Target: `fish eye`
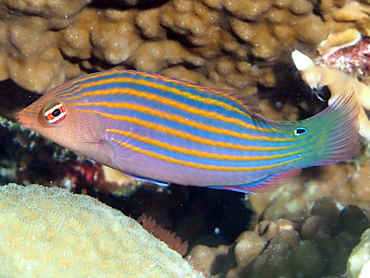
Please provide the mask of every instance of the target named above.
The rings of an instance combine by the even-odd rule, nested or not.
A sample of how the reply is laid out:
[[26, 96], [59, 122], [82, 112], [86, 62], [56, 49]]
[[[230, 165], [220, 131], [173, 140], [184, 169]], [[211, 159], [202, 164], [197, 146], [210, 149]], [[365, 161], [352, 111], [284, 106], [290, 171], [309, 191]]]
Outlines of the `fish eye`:
[[304, 127], [297, 127], [293, 132], [294, 136], [301, 136], [307, 133], [308, 131], [308, 129]]
[[54, 101], [45, 105], [43, 111], [43, 116], [46, 121], [50, 124], [58, 124], [62, 122], [65, 118], [67, 113], [66, 110], [65, 105], [59, 102], [55, 101]]

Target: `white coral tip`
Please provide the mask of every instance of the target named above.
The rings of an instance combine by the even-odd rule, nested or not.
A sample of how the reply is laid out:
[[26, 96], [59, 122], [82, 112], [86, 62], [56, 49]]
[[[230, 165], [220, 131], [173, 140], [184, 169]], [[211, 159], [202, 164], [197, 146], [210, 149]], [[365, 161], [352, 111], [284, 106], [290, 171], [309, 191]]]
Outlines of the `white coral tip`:
[[309, 69], [314, 66], [314, 64], [312, 60], [310, 58], [299, 51], [297, 50], [296, 50], [292, 52], [292, 58], [294, 63], [296, 67], [299, 71], [304, 71]]

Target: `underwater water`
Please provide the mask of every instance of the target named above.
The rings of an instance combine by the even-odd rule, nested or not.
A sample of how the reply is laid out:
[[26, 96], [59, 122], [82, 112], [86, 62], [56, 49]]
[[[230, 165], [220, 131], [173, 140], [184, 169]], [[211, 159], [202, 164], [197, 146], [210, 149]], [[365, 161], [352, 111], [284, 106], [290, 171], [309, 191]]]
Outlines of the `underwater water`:
[[[172, 269], [168, 277], [272, 278], [369, 277], [366, 268], [369, 255], [367, 230], [370, 226], [370, 167], [367, 134], [370, 123], [367, 115], [370, 109], [369, 68], [369, 1], [210, 1], [176, 0], [147, 2], [139, 0], [111, 1], [88, 0], [32, 2], [0, 0], [1, 9], [0, 64], [0, 184], [16, 183], [26, 187], [34, 183], [51, 188], [58, 187], [79, 195], [87, 195], [119, 211], [111, 213], [118, 217], [123, 213], [141, 224], [148, 232], [166, 243], [165, 247], [154, 240], [149, 244], [128, 224], [128, 230], [137, 236], [133, 242], [118, 233], [119, 222], [102, 208], [95, 213], [104, 221], [109, 222], [108, 227], [86, 232], [88, 209], [71, 219], [68, 213], [78, 209], [78, 201], [65, 206], [49, 219], [42, 219], [38, 205], [47, 210], [55, 202], [37, 196], [18, 207], [14, 195], [0, 201], [0, 210], [14, 216], [14, 223], [0, 216], [0, 245], [0, 277], [51, 277], [42, 271], [48, 267], [65, 271], [71, 277], [101, 276], [95, 272], [93, 256], [83, 258], [83, 248], [70, 252], [69, 248], [87, 237], [99, 239], [100, 232], [109, 239], [95, 244], [91, 249], [102, 254], [98, 264], [107, 277], [115, 277], [113, 257], [121, 261], [120, 269], [132, 277], [163, 277], [150, 272], [151, 265]], [[225, 90], [236, 98], [246, 95], [263, 116], [272, 120], [295, 121], [308, 118], [321, 112], [347, 87], [353, 88], [360, 106], [361, 150], [355, 158], [340, 163], [303, 169], [299, 175], [286, 177], [280, 187], [256, 194], [173, 184], [162, 186], [128, 177], [62, 147], [17, 123], [16, 114], [51, 89], [77, 77], [112, 68], [132, 69], [150, 73], [157, 73], [203, 86]], [[290, 54], [297, 49], [312, 58], [321, 73], [295, 67]], [[152, 254], [168, 254], [167, 245], [176, 251], [178, 265], [171, 265], [172, 252], [166, 261], [149, 261]], [[53, 227], [60, 214], [67, 215], [63, 224], [67, 231], [60, 234]], [[58, 240], [52, 255], [38, 248], [51, 242], [50, 238]], [[115, 236], [129, 250], [109, 251]], [[74, 273], [75, 262], [85, 261], [91, 263], [80, 268], [86, 272]], [[12, 250], [21, 249], [19, 242], [26, 246], [20, 256], [9, 259]], [[48, 113], [49, 119], [58, 121], [59, 114]], [[37, 226], [32, 218], [46, 221]], [[12, 266], [17, 266], [17, 274], [12, 273]], [[138, 251], [132, 242], [144, 248]], [[327, 74], [331, 67], [337, 74]], [[37, 260], [30, 255], [40, 253]], [[27, 276], [28, 271], [34, 271], [33, 276]], [[136, 261], [130, 254], [141, 258]]]

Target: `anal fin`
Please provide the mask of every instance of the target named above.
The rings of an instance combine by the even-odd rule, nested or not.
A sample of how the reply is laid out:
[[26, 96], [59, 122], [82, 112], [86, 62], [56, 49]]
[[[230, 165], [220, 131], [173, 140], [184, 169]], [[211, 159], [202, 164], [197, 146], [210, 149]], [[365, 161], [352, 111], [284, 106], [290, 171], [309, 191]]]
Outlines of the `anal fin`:
[[155, 184], [162, 187], [167, 187], [170, 185], [167, 183], [158, 181], [150, 179], [137, 176], [125, 173], [124, 174], [132, 178], [142, 182], [150, 183]]
[[230, 190], [243, 193], [259, 193], [266, 192], [283, 185], [286, 179], [297, 175], [303, 170], [301, 169], [290, 169], [292, 170], [287, 170], [274, 175], [269, 176], [263, 179], [249, 184], [237, 186], [212, 186], [209, 188], [228, 190]]

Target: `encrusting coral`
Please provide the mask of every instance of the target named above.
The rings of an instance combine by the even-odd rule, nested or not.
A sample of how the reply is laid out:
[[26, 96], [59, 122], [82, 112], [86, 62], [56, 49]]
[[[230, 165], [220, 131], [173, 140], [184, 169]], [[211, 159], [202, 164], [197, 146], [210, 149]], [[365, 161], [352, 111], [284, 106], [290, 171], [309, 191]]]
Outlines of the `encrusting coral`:
[[47, 188], [36, 185], [24, 187], [14, 184], [0, 187], [0, 276], [8, 278], [33, 277], [156, 277], [202, 277], [194, 272], [189, 264], [176, 252], [147, 232], [134, 220], [88, 196], [72, 194], [66, 190], [58, 188]]
[[[355, 44], [364, 36], [370, 36], [370, 4], [369, 0], [361, 1], [346, 0], [348, 1], [335, 1], [334, 3], [335, 9], [330, 8], [323, 12], [323, 18], [325, 22], [329, 22], [328, 25], [332, 25], [330, 33], [326, 39], [321, 42], [318, 48], [319, 53], [323, 56], [327, 56], [339, 49]], [[324, 2], [330, 2], [329, 0]], [[324, 3], [323, 6], [327, 6]]]
[[370, 37], [365, 37], [358, 41], [355, 45], [342, 48], [327, 56], [314, 59], [315, 64], [318, 66], [332, 68], [339, 70], [342, 72], [352, 75], [354, 75], [363, 83], [370, 86]]
[[2, 0], [0, 3], [0, 43], [1, 47], [0, 52], [0, 80], [4, 80], [10, 78], [25, 88], [39, 92], [62, 83], [68, 76], [68, 72], [72, 74], [74, 66], [65, 60], [62, 53], [59, 48], [59, 42], [60, 34], [55, 31], [64, 29], [68, 27], [76, 16], [91, 0], [87, 0], [67, 1], [63, 0], [51, 1], [26, 1], [20, 0], [14, 1]]
[[342, 28], [342, 22], [353, 25], [351, 30], [364, 35], [367, 31], [368, 5], [366, 1], [329, 1], [289, 0], [285, 1], [267, 0], [253, 0], [248, 2], [237, 0], [230, 1], [220, 0], [178, 0], [162, 1], [156, 5], [151, 1], [118, 1], [66, 0], [50, 1], [0, 0], [0, 80], [11, 79], [26, 89], [38, 92], [43, 92], [65, 81], [85, 73], [120, 66], [150, 72], [157, 72], [203, 85], [221, 88], [243, 88], [255, 92], [258, 83], [268, 87], [274, 86], [276, 81], [271, 68], [259, 66], [259, 62], [273, 60], [297, 47], [310, 53], [314, 53], [318, 45], [326, 39], [326, 46], [333, 44], [332, 35]]

